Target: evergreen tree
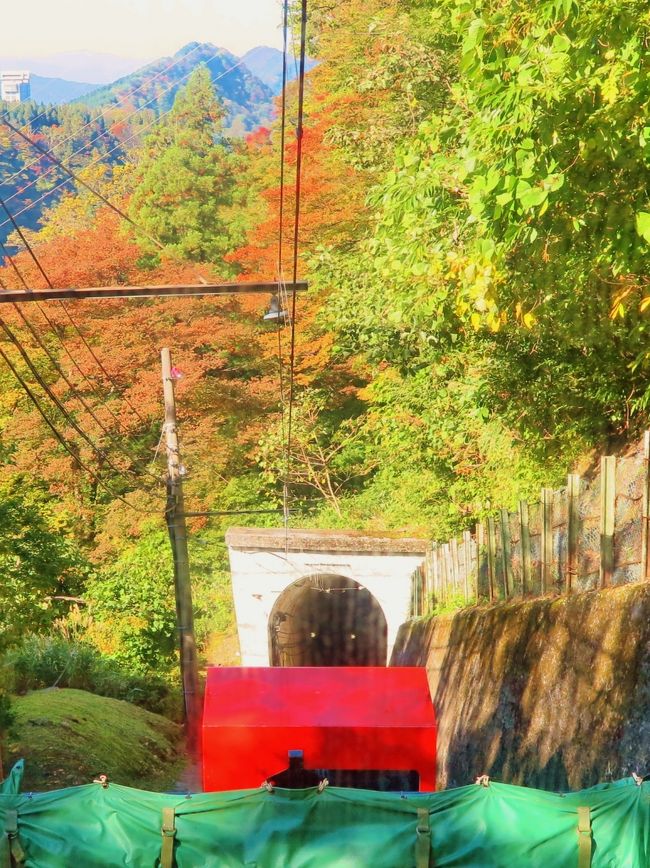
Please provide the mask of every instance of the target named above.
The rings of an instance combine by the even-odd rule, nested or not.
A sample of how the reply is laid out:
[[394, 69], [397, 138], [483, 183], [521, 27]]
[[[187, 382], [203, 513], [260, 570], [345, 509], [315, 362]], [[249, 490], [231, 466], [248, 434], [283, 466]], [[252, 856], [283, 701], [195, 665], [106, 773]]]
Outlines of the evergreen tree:
[[[191, 76], [185, 88], [178, 92], [170, 116], [146, 139], [142, 170], [142, 179], [132, 199], [131, 209], [133, 217], [150, 233], [185, 259], [196, 261], [219, 261], [232, 247], [230, 228], [236, 165], [238, 158], [233, 145], [222, 133], [223, 109], [218, 100], [207, 67], [201, 65]], [[152, 245], [143, 238], [142, 246], [151, 253]]]

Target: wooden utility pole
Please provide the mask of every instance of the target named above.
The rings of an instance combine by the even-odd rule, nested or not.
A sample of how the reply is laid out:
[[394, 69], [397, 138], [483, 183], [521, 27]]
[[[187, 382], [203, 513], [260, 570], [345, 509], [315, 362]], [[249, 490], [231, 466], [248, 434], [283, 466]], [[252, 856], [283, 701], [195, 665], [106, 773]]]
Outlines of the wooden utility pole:
[[201, 716], [197, 653], [194, 632], [192, 598], [182, 482], [184, 471], [181, 463], [177, 431], [174, 381], [170, 350], [164, 347], [161, 352], [165, 417], [164, 426], [168, 464], [166, 519], [173, 556], [177, 620], [180, 651], [180, 662], [188, 743], [192, 750], [198, 744], [198, 730]]

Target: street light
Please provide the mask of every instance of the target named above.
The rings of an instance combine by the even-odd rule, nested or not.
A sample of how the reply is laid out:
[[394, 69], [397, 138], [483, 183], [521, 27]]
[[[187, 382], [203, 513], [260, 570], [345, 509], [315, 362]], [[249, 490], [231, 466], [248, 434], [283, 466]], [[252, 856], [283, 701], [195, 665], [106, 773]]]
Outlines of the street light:
[[285, 322], [289, 321], [289, 312], [283, 308], [277, 295], [275, 292], [271, 297], [268, 310], [263, 317], [264, 321]]

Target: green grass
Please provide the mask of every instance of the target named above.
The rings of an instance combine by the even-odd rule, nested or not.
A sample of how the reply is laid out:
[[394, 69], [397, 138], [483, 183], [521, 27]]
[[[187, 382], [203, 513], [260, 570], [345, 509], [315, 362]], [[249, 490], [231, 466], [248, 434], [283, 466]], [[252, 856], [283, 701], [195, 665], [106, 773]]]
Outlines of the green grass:
[[40, 791], [88, 783], [102, 773], [116, 783], [152, 790], [163, 790], [171, 786], [178, 776], [185, 759], [180, 727], [165, 718], [123, 701], [96, 695], [77, 689], [45, 689], [14, 698], [11, 705], [16, 718], [9, 734], [5, 763], [9, 765], [20, 757], [26, 759], [26, 771], [22, 791]]

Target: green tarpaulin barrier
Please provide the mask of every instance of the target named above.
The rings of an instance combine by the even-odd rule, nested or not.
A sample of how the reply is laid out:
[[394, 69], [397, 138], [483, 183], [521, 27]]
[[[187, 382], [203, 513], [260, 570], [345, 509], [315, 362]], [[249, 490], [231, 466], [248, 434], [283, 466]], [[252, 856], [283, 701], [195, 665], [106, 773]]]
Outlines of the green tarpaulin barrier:
[[0, 782], [0, 794], [7, 793], [7, 794], [18, 793], [20, 789], [24, 771], [24, 760], [19, 760], [13, 767], [8, 777]]
[[632, 779], [564, 795], [490, 782], [487, 786], [475, 785], [429, 794], [384, 793], [337, 788], [297, 790], [265, 789], [180, 796], [144, 792], [110, 783], [105, 787], [98, 783], [41, 794], [0, 793], [0, 866], [26, 865], [41, 868], [94, 868], [98, 866], [139, 866], [193, 868], [256, 866], [260, 868], [361, 868], [424, 868], [430, 866], [574, 868], [647, 868], [650, 864], [650, 782], [638, 784]]

